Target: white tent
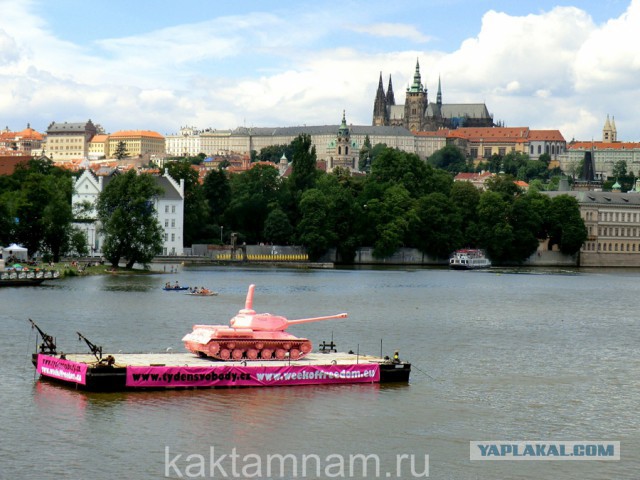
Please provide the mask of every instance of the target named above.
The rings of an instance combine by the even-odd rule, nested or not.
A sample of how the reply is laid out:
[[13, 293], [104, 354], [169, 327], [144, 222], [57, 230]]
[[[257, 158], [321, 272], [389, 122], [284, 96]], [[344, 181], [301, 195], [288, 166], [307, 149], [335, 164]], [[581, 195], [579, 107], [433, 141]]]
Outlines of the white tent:
[[6, 262], [11, 256], [22, 261], [26, 261], [28, 258], [28, 253], [27, 249], [14, 243], [3, 248], [3, 257]]

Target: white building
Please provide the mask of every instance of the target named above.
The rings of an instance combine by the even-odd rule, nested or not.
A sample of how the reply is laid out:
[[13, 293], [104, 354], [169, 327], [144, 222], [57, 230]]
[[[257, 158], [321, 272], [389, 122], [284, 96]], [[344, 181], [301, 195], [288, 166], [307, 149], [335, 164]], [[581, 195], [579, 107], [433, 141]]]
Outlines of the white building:
[[188, 127], [181, 127], [179, 133], [165, 135], [165, 140], [166, 154], [170, 156], [196, 156], [203, 151], [201, 145], [201, 134], [202, 132], [194, 127]]
[[[158, 221], [164, 231], [163, 236], [163, 255], [182, 255], [184, 236], [183, 232], [184, 222], [184, 178], [178, 182], [169, 175], [166, 169], [164, 175], [153, 177], [158, 185], [163, 189], [164, 193], [155, 199], [154, 206]], [[97, 219], [96, 205], [98, 196], [116, 173], [112, 171], [110, 175], [97, 175], [92, 171], [87, 169], [75, 180], [72, 198], [72, 206], [76, 219], [75, 226], [84, 232], [92, 255], [101, 255], [103, 239], [99, 232], [99, 225]], [[87, 208], [83, 209], [83, 204], [87, 204]]]

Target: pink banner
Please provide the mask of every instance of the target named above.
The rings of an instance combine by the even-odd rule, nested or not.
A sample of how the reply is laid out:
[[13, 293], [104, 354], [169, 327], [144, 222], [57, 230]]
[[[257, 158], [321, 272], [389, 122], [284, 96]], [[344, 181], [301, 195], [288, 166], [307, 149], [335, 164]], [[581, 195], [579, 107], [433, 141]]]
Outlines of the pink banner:
[[40, 375], [55, 378], [69, 382], [85, 385], [86, 381], [87, 364], [62, 359], [47, 355], [39, 354], [37, 362], [37, 371]]
[[304, 365], [282, 366], [251, 366], [223, 365], [212, 367], [170, 367], [150, 366], [146, 367], [128, 366], [127, 370], [126, 387], [181, 387], [274, 386], [316, 384], [355, 383], [369, 383], [378, 382], [380, 378], [379, 364], [354, 364], [352, 365]]

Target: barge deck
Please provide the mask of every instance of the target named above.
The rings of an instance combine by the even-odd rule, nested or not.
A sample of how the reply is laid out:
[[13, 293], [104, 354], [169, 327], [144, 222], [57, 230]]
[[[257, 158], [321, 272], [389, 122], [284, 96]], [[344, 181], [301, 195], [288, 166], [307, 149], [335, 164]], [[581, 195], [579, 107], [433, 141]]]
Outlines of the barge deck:
[[299, 360], [241, 361], [216, 361], [190, 353], [155, 353], [105, 354], [100, 360], [92, 354], [70, 354], [34, 353], [33, 362], [42, 379], [51, 380], [79, 389], [93, 391], [160, 390], [168, 389], [203, 388], [256, 387], [331, 384], [409, 382], [411, 363], [373, 356], [333, 352], [313, 353]]

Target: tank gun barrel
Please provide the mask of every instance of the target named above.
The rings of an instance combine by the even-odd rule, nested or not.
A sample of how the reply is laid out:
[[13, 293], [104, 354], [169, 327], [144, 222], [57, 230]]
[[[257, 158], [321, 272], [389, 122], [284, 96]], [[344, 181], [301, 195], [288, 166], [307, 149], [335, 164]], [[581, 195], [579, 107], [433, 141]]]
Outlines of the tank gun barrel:
[[300, 319], [288, 320], [287, 323], [289, 325], [307, 323], [332, 319], [345, 318], [349, 317], [347, 313], [340, 313], [340, 314], [325, 316], [316, 317]]

